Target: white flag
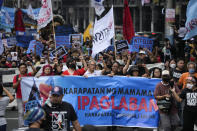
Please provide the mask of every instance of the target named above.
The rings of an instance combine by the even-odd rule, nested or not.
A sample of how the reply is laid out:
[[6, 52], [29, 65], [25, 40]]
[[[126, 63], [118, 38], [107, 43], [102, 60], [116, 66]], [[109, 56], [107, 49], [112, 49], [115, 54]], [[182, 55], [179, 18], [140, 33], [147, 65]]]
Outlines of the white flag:
[[35, 18], [31, 4], [29, 4], [29, 6], [27, 10], [27, 14], [33, 19], [35, 19]]
[[104, 50], [110, 46], [111, 42], [110, 42], [111, 40], [114, 36], [114, 22], [113, 9], [113, 5], [112, 7], [108, 13], [102, 18], [99, 20], [95, 21], [94, 29], [93, 33], [94, 32], [92, 53], [92, 57], [95, 57], [95, 55]]
[[38, 21], [38, 29], [40, 29], [44, 27], [53, 19], [53, 15], [52, 8], [51, 0], [42, 0], [42, 7], [41, 7], [37, 21]]
[[8, 12], [5, 10], [5, 20], [6, 24], [11, 24], [11, 18]]
[[96, 14], [99, 16], [104, 12], [105, 8], [104, 9], [103, 2], [105, 0], [92, 0], [91, 3], [92, 7], [96, 8], [95, 9]]

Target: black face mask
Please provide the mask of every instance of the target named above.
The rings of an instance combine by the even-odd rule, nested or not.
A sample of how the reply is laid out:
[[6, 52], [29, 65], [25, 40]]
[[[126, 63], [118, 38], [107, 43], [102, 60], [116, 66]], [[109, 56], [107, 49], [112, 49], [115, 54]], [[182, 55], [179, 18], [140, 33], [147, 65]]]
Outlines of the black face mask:
[[111, 65], [107, 65], [107, 68], [111, 68], [112, 66]]
[[76, 65], [72, 63], [70, 65], [69, 63], [69, 68], [74, 69], [76, 69]]
[[163, 77], [162, 80], [164, 82], [170, 82], [170, 77]]
[[5, 61], [1, 61], [2, 64], [5, 64], [7, 62]]

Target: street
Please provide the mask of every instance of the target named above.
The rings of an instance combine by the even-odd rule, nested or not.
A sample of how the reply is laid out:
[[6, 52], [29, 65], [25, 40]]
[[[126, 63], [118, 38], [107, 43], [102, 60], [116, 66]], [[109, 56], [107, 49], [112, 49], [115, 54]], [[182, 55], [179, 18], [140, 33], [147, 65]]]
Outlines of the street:
[[[11, 109], [7, 109], [6, 113], [7, 123], [8, 123], [7, 126], [7, 131], [12, 131], [12, 130], [17, 128], [18, 122], [17, 114], [17, 110], [12, 111]], [[116, 131], [134, 131], [132, 128], [120, 127], [118, 127]], [[107, 128], [105, 127], [98, 127], [98, 131], [107, 131]], [[152, 129], [140, 129], [137, 131], [152, 131]]]

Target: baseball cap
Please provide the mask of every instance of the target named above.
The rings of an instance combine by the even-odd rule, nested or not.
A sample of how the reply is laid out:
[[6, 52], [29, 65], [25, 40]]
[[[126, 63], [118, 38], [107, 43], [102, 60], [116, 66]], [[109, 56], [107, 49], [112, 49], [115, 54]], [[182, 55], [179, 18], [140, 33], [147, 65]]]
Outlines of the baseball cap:
[[52, 88], [51, 95], [60, 95], [58, 96], [63, 95], [63, 88], [58, 86], [54, 86], [56, 87]]
[[142, 50], [138, 53], [141, 54], [146, 54], [145, 51]]
[[170, 75], [169, 71], [168, 70], [164, 70], [163, 72], [162, 70], [162, 75]]

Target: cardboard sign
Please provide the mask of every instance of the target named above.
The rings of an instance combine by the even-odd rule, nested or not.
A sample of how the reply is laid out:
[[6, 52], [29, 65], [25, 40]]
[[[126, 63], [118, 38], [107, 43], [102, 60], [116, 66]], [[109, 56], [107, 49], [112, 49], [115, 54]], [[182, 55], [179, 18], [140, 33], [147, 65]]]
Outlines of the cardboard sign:
[[17, 61], [18, 52], [11, 52], [12, 57], [12, 61]]
[[82, 45], [83, 43], [83, 35], [81, 34], [70, 34], [69, 36], [70, 44], [74, 45], [72, 44], [78, 44]]
[[58, 56], [56, 57], [61, 58], [67, 54], [67, 52], [64, 48], [63, 46], [59, 46], [59, 47], [52, 51], [51, 54], [54, 58], [55, 57]]
[[133, 37], [132, 42], [129, 46], [129, 51], [132, 52], [139, 52], [139, 48], [146, 48], [151, 51], [152, 51], [153, 45], [154, 43], [152, 39], [145, 37]]
[[128, 49], [128, 44], [127, 40], [121, 40], [123, 41], [118, 41], [116, 42], [116, 46], [117, 52], [120, 52], [126, 49]]
[[31, 49], [33, 53], [34, 51], [34, 47], [36, 44], [36, 54], [41, 56], [42, 54], [42, 52], [44, 48], [44, 46], [40, 41], [32, 40], [29, 45], [29, 47], [27, 51], [28, 54], [31, 53]]

